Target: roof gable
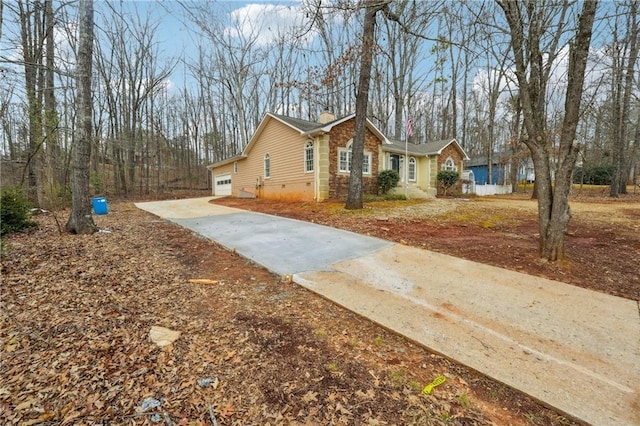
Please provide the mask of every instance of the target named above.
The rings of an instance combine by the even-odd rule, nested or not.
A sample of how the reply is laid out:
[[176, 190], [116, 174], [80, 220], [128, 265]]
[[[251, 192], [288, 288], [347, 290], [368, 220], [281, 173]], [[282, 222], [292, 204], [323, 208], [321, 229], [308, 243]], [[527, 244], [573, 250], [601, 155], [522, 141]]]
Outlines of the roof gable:
[[[328, 133], [336, 126], [355, 118], [355, 114], [351, 114], [327, 123], [319, 123], [302, 119], [294, 118], [278, 114], [270, 113], [266, 113], [248, 143], [244, 148], [241, 154], [226, 159], [207, 167], [213, 168], [221, 166], [229, 163], [247, 158], [250, 152], [260, 138], [262, 133], [272, 120], [274, 120], [288, 127], [302, 136], [313, 137]], [[367, 118], [366, 123], [367, 128], [377, 137], [381, 140], [382, 145], [392, 145], [392, 142]]]
[[[343, 123], [350, 120], [355, 119], [355, 113], [332, 121], [324, 124], [317, 124], [316, 128], [305, 132], [305, 135], [314, 136], [325, 134], [330, 132], [334, 127]], [[368, 119], [366, 119], [366, 127], [377, 137], [381, 140], [383, 144], [390, 144], [390, 142], [384, 134]]]
[[[254, 133], [251, 139], [243, 151], [242, 156], [246, 157], [255, 143], [260, 137], [261, 133], [271, 120], [275, 120], [298, 132], [302, 136], [307, 136], [312, 137], [328, 133], [336, 126], [355, 118], [355, 114], [351, 114], [324, 124], [277, 114], [267, 113]], [[367, 128], [382, 141], [383, 144], [390, 144], [390, 142], [382, 132], [367, 118]]]
[[305, 127], [311, 127], [312, 124], [317, 126], [317, 123], [313, 123], [305, 120], [292, 118], [270, 113], [266, 113], [255, 132], [253, 134], [249, 142], [242, 151], [241, 157], [246, 158], [253, 147], [260, 138], [262, 133], [272, 120], [274, 120], [283, 124], [302, 135], [306, 132], [302, 129]]
[[440, 155], [445, 148], [452, 144], [453, 144], [462, 155], [463, 159], [468, 160], [469, 157], [459, 144], [456, 139], [447, 139], [445, 140], [436, 141], [423, 144], [415, 144], [408, 142], [393, 140], [390, 141], [390, 145], [383, 146], [383, 150], [391, 152], [403, 154], [406, 152], [412, 155], [423, 156]]

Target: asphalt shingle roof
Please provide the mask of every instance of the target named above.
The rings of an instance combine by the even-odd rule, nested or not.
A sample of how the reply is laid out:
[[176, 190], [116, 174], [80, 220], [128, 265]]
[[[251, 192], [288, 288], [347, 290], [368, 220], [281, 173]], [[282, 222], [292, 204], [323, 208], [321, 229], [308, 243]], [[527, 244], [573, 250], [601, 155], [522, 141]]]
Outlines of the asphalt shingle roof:
[[284, 122], [304, 132], [308, 132], [310, 131], [324, 126], [325, 125], [320, 123], [286, 116], [277, 114], [271, 114], [271, 115]]
[[404, 153], [406, 149], [409, 154], [418, 155], [432, 155], [436, 154], [452, 142], [453, 139], [446, 139], [448, 140], [443, 140], [431, 142], [424, 144], [405, 143], [404, 141], [390, 140], [391, 144], [385, 145], [384, 144], [383, 149], [391, 152]]

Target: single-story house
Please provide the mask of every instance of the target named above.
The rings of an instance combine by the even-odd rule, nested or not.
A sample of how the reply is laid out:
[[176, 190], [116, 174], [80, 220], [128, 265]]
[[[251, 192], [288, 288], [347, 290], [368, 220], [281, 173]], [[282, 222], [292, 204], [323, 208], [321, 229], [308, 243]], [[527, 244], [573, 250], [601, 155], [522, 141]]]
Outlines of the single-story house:
[[[353, 141], [355, 113], [338, 119], [331, 113], [321, 113], [319, 122], [315, 122], [267, 113], [241, 154], [207, 166], [212, 175], [213, 195], [224, 195], [278, 199], [320, 201], [332, 198], [343, 198], [347, 196], [351, 159], [351, 146]], [[436, 195], [438, 187], [436, 177], [439, 170], [457, 170], [462, 176], [463, 162], [469, 158], [455, 139], [418, 145], [390, 140], [367, 119], [363, 165], [363, 189], [365, 193], [377, 194], [377, 175], [380, 170], [393, 169], [399, 172], [402, 181], [396, 191], [406, 191], [409, 198], [432, 197]]]
[[465, 170], [473, 171], [474, 180], [476, 184], [486, 184], [490, 183], [503, 185], [508, 181], [509, 175], [509, 163], [503, 161], [502, 157], [495, 152], [491, 162], [491, 179], [489, 179], [489, 162], [486, 155], [474, 157], [465, 162]]
[[493, 152], [491, 164], [491, 180], [489, 180], [489, 162], [486, 155], [474, 157], [464, 163], [465, 170], [469, 170], [473, 172], [474, 179], [476, 184], [487, 184], [489, 183], [501, 185], [511, 184], [511, 170], [514, 165], [517, 167], [516, 178], [519, 182], [533, 182], [535, 178], [533, 163], [528, 153], [522, 152], [515, 154], [509, 151]]

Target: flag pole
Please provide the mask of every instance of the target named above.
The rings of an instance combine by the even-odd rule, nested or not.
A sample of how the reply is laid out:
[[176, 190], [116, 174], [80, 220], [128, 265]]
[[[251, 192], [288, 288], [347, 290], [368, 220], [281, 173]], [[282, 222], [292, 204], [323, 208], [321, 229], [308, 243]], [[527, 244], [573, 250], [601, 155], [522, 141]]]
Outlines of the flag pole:
[[405, 155], [404, 164], [404, 192], [405, 198], [407, 198], [408, 182], [408, 168], [409, 164], [408, 153], [408, 136], [409, 138], [408, 132], [406, 132], [405, 137]]
[[405, 198], [407, 198], [408, 184], [408, 169], [409, 165], [408, 150], [408, 138], [413, 134], [412, 126], [412, 122], [410, 117], [408, 115], [407, 119], [405, 135], [405, 147], [404, 168], [403, 172], [404, 176], [404, 192]]

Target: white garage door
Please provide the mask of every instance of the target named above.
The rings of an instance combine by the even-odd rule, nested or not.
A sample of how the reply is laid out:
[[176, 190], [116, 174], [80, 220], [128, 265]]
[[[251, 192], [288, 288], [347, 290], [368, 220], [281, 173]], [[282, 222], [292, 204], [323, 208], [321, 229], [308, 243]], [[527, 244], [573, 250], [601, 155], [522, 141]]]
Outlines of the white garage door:
[[215, 177], [215, 185], [214, 194], [220, 196], [228, 195], [232, 195], [231, 174], [226, 174], [224, 175], [219, 175]]

